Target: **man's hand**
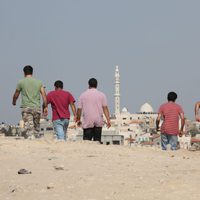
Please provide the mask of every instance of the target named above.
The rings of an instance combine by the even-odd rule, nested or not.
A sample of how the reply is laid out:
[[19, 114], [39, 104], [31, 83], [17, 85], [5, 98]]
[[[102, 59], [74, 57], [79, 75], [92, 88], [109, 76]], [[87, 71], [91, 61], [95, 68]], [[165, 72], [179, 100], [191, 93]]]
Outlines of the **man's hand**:
[[46, 118], [48, 115], [48, 108], [46, 106], [43, 110], [43, 114]]
[[108, 129], [109, 127], [110, 129], [111, 125], [110, 121], [107, 121], [106, 123]]
[[82, 124], [83, 123], [79, 120], [76, 120], [77, 125], [79, 128]]
[[183, 132], [181, 129], [179, 132], [179, 137], [182, 137], [184, 133]]

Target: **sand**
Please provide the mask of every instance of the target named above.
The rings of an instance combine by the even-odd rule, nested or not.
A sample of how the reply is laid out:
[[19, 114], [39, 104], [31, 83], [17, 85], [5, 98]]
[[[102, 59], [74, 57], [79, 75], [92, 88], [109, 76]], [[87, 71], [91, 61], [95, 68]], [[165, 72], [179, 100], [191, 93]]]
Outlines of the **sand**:
[[[0, 200], [59, 200], [151, 200], [167, 200], [171, 199], [176, 200], [187, 200], [200, 199], [200, 151], [192, 152], [185, 150], [179, 150], [175, 152], [169, 151], [163, 151], [157, 148], [149, 147], [135, 147], [112, 145], [102, 145], [92, 142], [75, 142], [55, 143], [53, 140], [45, 138], [38, 140], [29, 140], [0, 137]], [[19, 169], [27, 169], [31, 174], [18, 174]]]

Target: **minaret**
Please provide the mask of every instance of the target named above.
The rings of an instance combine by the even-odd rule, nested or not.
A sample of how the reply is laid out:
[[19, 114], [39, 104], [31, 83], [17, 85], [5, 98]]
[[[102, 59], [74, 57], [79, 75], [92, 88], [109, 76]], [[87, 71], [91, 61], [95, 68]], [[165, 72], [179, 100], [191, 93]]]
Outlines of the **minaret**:
[[115, 101], [115, 116], [121, 115], [120, 114], [120, 77], [119, 70], [118, 66], [116, 66], [115, 73], [115, 95], [114, 93]]

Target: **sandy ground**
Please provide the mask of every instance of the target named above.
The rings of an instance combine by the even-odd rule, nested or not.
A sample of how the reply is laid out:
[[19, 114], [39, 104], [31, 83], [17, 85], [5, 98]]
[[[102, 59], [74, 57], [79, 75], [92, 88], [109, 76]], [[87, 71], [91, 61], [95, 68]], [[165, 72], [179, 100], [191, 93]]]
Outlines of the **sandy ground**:
[[[164, 152], [159, 149], [150, 147], [133, 147], [123, 146], [101, 145], [91, 142], [76, 142], [56, 143], [52, 140], [48, 138], [33, 141], [27, 140], [18, 140], [11, 138], [0, 137], [0, 200], [14, 199], [15, 200], [76, 200], [157, 200], [167, 200], [171, 199], [176, 200], [187, 200], [200, 199], [200, 152], [190, 152], [186, 150], [179, 150], [175, 152], [169, 151]], [[32, 172], [30, 174], [18, 174], [18, 171], [23, 168]]]

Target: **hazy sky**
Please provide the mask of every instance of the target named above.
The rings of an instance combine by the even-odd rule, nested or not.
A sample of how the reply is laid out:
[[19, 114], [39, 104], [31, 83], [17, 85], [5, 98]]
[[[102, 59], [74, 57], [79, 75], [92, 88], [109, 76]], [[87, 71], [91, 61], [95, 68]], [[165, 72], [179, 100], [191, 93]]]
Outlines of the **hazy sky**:
[[200, 51], [200, 0], [194, 0], [71, 0], [0, 0], [0, 86], [0, 122], [17, 123], [21, 117], [19, 106], [20, 100], [14, 108], [11, 103], [13, 94], [18, 80], [23, 78], [23, 67], [28, 64], [34, 66], [34, 76], [42, 81], [48, 91], [52, 89], [55, 80], [63, 80], [65, 89], [70, 91], [76, 99], [87, 87], [88, 78], [96, 77], [99, 82], [99, 90], [103, 91], [107, 96], [111, 112], [114, 113], [114, 76], [115, 66], [119, 65], [121, 80], [121, 107], [127, 107], [130, 112], [138, 112], [142, 104], [149, 102], [156, 112], [160, 104], [166, 101], [167, 92], [174, 91], [178, 93], [178, 103], [182, 105], [187, 117], [194, 119], [194, 103], [200, 100]]

